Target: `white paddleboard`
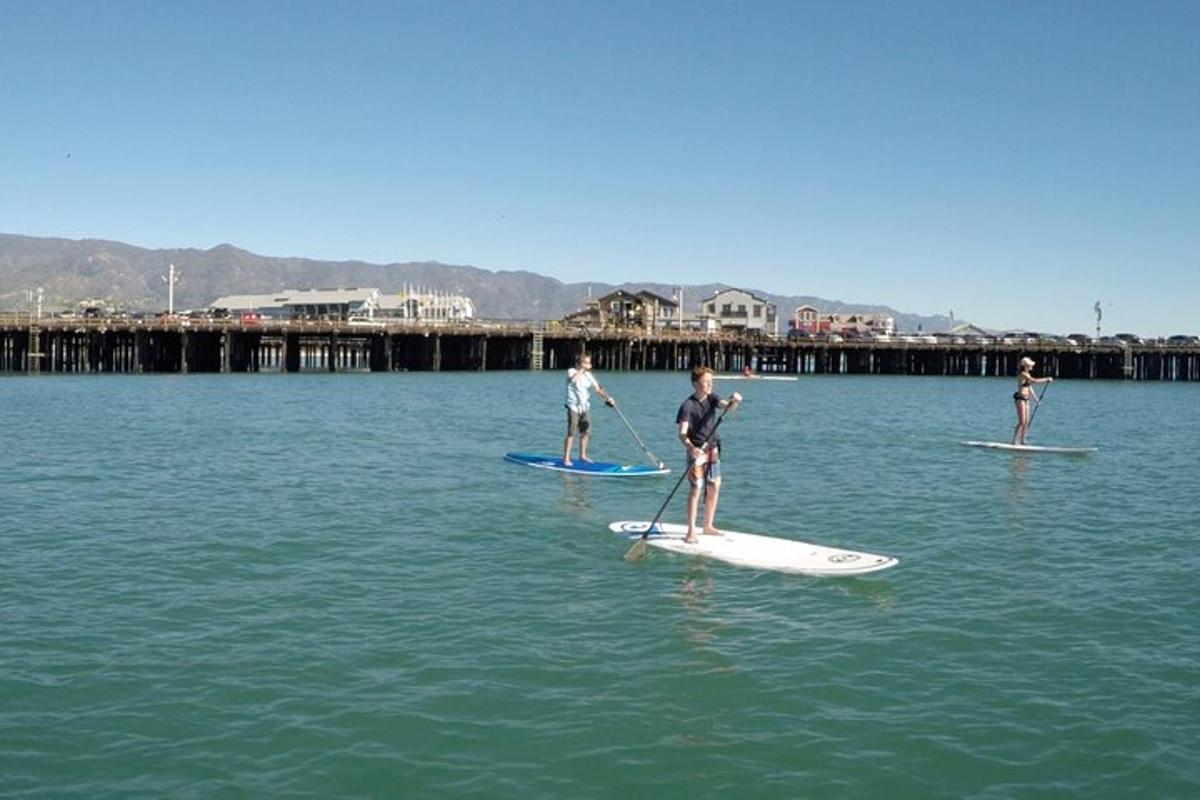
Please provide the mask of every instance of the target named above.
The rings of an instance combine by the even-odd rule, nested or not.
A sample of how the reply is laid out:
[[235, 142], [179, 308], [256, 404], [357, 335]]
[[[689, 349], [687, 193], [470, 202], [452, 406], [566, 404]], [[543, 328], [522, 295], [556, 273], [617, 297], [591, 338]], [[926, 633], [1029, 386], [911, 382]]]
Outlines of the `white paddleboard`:
[[1026, 453], [1086, 454], [1098, 451], [1096, 447], [1058, 447], [1048, 446], [1014, 445], [1009, 443], [973, 441], [964, 441], [960, 443], [965, 446]]
[[[680, 554], [703, 556], [738, 566], [789, 573], [824, 576], [857, 575], [885, 569], [897, 565], [898, 558], [836, 548], [799, 541], [760, 535], [728, 531], [718, 536], [697, 533], [698, 542], [690, 545], [684, 541], [687, 530], [685, 524], [657, 523], [653, 533], [645, 539], [648, 545]], [[622, 521], [609, 524], [609, 529], [631, 540], [640, 539], [649, 526], [649, 521]]]
[[754, 380], [771, 381], [790, 382], [799, 380], [797, 376], [775, 375], [754, 375], [732, 374], [716, 374], [712, 377], [716, 380]]

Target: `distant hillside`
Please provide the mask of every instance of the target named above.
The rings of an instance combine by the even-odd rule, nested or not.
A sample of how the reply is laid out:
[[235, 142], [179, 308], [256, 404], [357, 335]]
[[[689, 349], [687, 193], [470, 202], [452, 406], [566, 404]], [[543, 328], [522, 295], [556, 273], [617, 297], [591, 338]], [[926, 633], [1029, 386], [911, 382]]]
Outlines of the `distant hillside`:
[[[259, 256], [225, 243], [210, 249], [147, 249], [105, 240], [72, 240], [0, 234], [0, 309], [28, 309], [28, 290], [40, 286], [44, 288], [46, 310], [62, 309], [84, 300], [100, 300], [132, 310], [161, 310], [167, 306], [167, 288], [163, 277], [172, 262], [183, 277], [176, 287], [176, 308], [205, 308], [218, 296], [236, 293], [267, 293], [287, 288], [376, 287], [385, 292], [398, 292], [408, 284], [465, 294], [474, 300], [479, 317], [499, 319], [557, 319], [581, 307], [589, 296], [600, 296], [617, 288], [646, 289], [669, 298], [674, 286], [659, 283], [611, 284], [601, 282], [565, 283], [527, 271], [490, 271], [474, 267], [425, 262], [378, 264]], [[901, 330], [945, 331], [955, 323], [947, 317], [906, 314], [882, 305], [856, 304], [805, 296], [780, 296], [758, 287], [740, 286], [777, 304], [782, 319], [797, 305], [809, 304], [828, 312], [870, 312], [891, 314]], [[694, 311], [701, 299], [733, 284], [684, 285], [685, 307]]]

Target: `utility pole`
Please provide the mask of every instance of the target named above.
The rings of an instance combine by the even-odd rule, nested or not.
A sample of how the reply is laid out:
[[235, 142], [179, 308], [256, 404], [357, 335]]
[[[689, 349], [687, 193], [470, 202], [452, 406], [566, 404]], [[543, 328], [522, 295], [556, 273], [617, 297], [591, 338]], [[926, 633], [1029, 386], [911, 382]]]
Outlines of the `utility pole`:
[[1094, 311], [1096, 315], [1096, 338], [1099, 339], [1101, 335], [1101, 325], [1102, 313], [1101, 300], [1096, 300], [1094, 306]]
[[173, 317], [174, 311], [174, 292], [175, 286], [182, 274], [175, 269], [172, 262], [169, 266], [168, 276], [164, 276], [162, 279], [168, 283], [168, 315]]
[[27, 348], [26, 371], [32, 374], [36, 374], [42, 371], [42, 359], [39, 324], [41, 315], [43, 299], [43, 288], [38, 286], [35, 290], [27, 290], [28, 297], [31, 305], [27, 336], [28, 340]]

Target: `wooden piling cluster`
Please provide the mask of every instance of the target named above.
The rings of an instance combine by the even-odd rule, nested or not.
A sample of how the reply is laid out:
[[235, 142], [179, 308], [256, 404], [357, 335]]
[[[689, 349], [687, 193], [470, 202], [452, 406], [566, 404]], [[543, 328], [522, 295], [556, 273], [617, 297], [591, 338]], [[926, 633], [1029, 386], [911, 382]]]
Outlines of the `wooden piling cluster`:
[[355, 325], [332, 322], [227, 322], [32, 319], [0, 316], [0, 373], [137, 373], [359, 371], [428, 371], [566, 369], [583, 349], [590, 353], [598, 370], [683, 371], [704, 363], [718, 371], [737, 371], [748, 365], [758, 373], [802, 374], [1011, 376], [1016, 373], [1018, 360], [1026, 354], [1038, 360], [1037, 374], [1062, 378], [1200, 381], [1200, 345], [1090, 343], [1078, 346], [1051, 344], [970, 344], [850, 341], [778, 340], [669, 331], [650, 334], [617, 330], [593, 331], [554, 325], [490, 323], [443, 325]]

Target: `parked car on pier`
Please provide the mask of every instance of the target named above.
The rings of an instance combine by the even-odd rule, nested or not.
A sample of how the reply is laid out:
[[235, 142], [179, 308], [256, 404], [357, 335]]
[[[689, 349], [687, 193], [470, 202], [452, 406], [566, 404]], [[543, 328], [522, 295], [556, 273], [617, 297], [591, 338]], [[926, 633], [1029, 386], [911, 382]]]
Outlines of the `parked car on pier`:
[[1138, 335], [1130, 333], [1116, 333], [1115, 338], [1128, 344], [1138, 344], [1142, 343], [1142, 339]]
[[1181, 346], [1200, 344], [1200, 338], [1192, 335], [1173, 335], [1167, 338], [1166, 342], [1168, 345]]
[[1067, 338], [1073, 341], [1077, 344], [1088, 344], [1094, 341], [1093, 337], [1087, 334], [1081, 333], [1072, 333], [1067, 335]]
[[1037, 341], [1037, 335], [1026, 331], [1006, 331], [996, 338], [999, 343], [1008, 345], [1027, 344], [1035, 344]]
[[347, 321], [348, 325], [358, 327], [365, 327], [380, 328], [385, 327], [385, 322], [371, 317], [357, 316], [350, 316]]
[[244, 325], [253, 325], [260, 324], [262, 319], [260, 314], [256, 312], [243, 312], [241, 315], [241, 323]]

